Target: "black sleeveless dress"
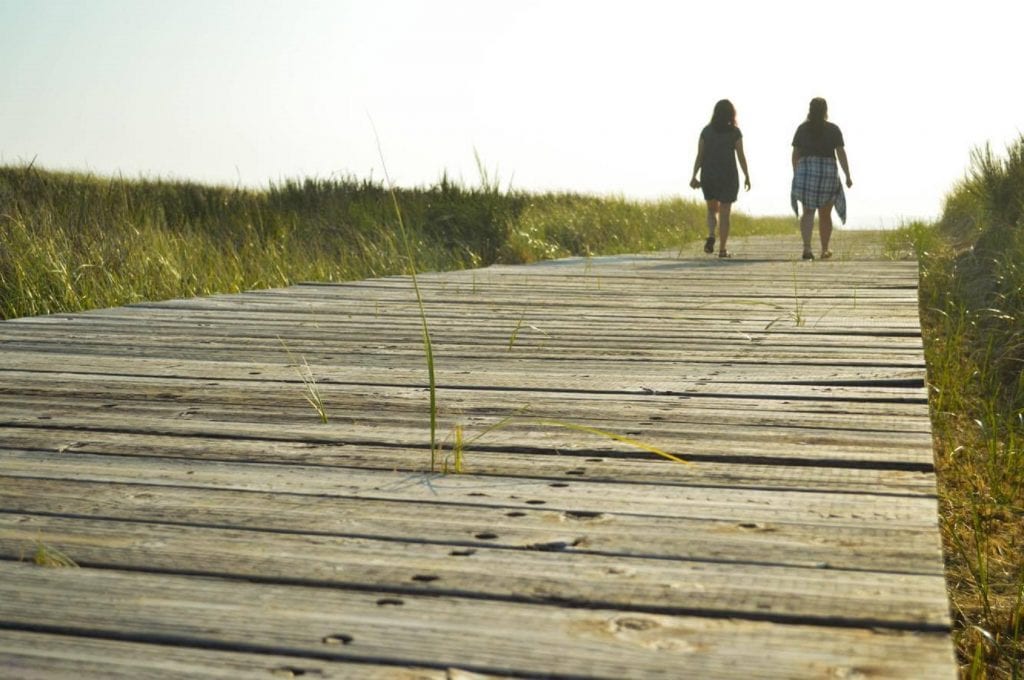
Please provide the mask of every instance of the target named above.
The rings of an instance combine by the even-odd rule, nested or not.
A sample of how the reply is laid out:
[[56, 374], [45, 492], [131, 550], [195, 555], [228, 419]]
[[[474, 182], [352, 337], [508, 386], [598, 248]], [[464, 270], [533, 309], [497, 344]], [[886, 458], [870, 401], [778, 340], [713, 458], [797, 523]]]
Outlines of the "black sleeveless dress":
[[712, 125], [708, 125], [701, 131], [701, 138], [704, 143], [704, 152], [701, 167], [701, 186], [705, 200], [716, 200], [730, 203], [736, 201], [739, 189], [739, 180], [735, 149], [737, 141], [743, 137], [741, 131], [735, 127], [729, 127], [722, 131], [716, 131]]

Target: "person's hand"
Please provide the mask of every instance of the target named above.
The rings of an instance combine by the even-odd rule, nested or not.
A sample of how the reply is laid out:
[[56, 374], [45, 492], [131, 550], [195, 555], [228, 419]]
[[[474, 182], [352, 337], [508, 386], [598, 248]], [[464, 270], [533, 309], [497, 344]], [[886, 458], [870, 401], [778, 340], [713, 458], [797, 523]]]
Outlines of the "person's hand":
[[848, 176], [846, 179], [846, 184], [847, 188], [852, 188], [853, 184], [852, 179]]
[[693, 178], [692, 178], [689, 184], [692, 189], [697, 189], [701, 187], [701, 184], [699, 180], [695, 177]]
[[746, 191], [750, 191], [751, 187], [751, 185], [749, 177], [745, 177], [745, 181], [744, 183], [745, 189]]

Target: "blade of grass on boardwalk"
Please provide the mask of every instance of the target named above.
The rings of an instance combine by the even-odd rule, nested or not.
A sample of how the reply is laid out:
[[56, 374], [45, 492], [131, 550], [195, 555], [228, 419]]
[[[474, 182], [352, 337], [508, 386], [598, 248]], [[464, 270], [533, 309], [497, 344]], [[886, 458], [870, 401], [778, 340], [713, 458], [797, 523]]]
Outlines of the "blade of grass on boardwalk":
[[672, 461], [688, 465], [692, 463], [667, 452], [657, 447], [626, 436], [592, 427], [558, 420], [537, 420], [538, 424], [560, 427], [576, 431], [592, 434], [624, 443], [633, 447], [653, 453]]
[[301, 358], [301, 365], [282, 338], [278, 337], [291, 362], [296, 368], [298, 374], [303, 383], [304, 389], [304, 395], [307, 401], [314, 409], [317, 413], [322, 423], [328, 423], [328, 418], [324, 402], [315, 378], [310, 367], [304, 357]]
[[455, 442], [453, 446], [453, 452], [457, 465], [456, 472], [461, 472], [463, 467], [465, 454], [473, 444], [488, 434], [508, 426], [517, 421], [562, 428], [598, 436], [620, 442], [636, 448], [650, 452], [672, 461], [689, 465], [692, 463], [659, 448], [633, 438], [593, 427], [555, 419], [525, 417], [524, 414], [529, 411], [531, 405], [527, 404], [519, 408], [512, 414], [487, 427], [467, 441], [463, 438], [463, 429], [461, 425], [456, 425], [454, 429]]
[[428, 372], [429, 394], [430, 440], [430, 471], [435, 471], [437, 463], [437, 445], [436, 441], [437, 419], [437, 404], [435, 371], [432, 344], [422, 295], [418, 282], [416, 271], [415, 255], [411, 240], [406, 229], [394, 186], [387, 168], [382, 147], [375, 126], [371, 120], [377, 147], [386, 181], [390, 193], [409, 264], [409, 269], [413, 284], [421, 322], [423, 340]]
[[33, 563], [39, 566], [53, 568], [78, 568], [78, 564], [64, 552], [52, 546], [38, 541], [32, 559]]

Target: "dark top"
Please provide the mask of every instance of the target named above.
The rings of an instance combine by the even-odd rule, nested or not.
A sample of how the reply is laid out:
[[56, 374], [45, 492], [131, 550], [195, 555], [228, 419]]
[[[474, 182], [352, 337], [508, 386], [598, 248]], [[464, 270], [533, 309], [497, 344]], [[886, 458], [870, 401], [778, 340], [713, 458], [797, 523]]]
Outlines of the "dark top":
[[704, 150], [701, 167], [701, 182], [706, 200], [735, 201], [737, 197], [739, 184], [735, 150], [737, 142], [743, 137], [741, 131], [735, 127], [729, 127], [722, 131], [717, 131], [710, 123], [702, 131], [700, 137], [704, 144]]
[[834, 158], [836, 148], [844, 147], [843, 135], [839, 127], [825, 120], [822, 130], [816, 134], [809, 121], [805, 121], [797, 129], [793, 139], [792, 145], [798, 149], [801, 156], [814, 156]]

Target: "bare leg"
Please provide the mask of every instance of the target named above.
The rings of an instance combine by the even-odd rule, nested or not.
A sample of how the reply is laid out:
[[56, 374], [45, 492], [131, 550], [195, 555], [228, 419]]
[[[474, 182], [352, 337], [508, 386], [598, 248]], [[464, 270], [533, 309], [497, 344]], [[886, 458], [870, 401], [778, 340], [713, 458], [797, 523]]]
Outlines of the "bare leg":
[[727, 253], [726, 247], [730, 229], [731, 203], [723, 201], [720, 205], [720, 213], [719, 236], [720, 238], [719, 253]]
[[814, 222], [814, 209], [805, 206], [800, 219], [801, 237], [802, 235], [804, 253], [812, 252], [811, 242]]
[[719, 201], [715, 200], [707, 200], [707, 215], [708, 237], [714, 237], [718, 220], [718, 214], [720, 206]]
[[829, 252], [829, 244], [833, 228], [832, 215], [833, 203], [822, 206], [818, 209], [819, 223], [819, 233], [821, 245], [821, 252], [822, 256]]
[[703, 248], [705, 253], [709, 254], [713, 253], [715, 241], [715, 236], [718, 218], [718, 213], [720, 206], [718, 200], [707, 200], [707, 212], [706, 219], [707, 221], [708, 235]]

